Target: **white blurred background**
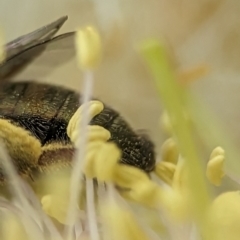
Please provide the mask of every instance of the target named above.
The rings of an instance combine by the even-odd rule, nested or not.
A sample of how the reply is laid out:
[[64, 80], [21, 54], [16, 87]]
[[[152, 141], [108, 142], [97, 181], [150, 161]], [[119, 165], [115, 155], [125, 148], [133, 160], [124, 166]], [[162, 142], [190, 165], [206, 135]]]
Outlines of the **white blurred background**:
[[[226, 124], [233, 139], [240, 143], [240, 80], [239, 76], [240, 66], [240, 0], [118, 0], [12, 0], [0, 0], [0, 26], [5, 30], [6, 42], [47, 24], [64, 15], [68, 15], [69, 19], [61, 29], [61, 33], [74, 30], [87, 24], [93, 24], [101, 30], [105, 46], [105, 53], [102, 65], [96, 73], [95, 96], [100, 98], [120, 112], [131, 124], [136, 129], [146, 129], [159, 147], [163, 140], [163, 136], [159, 128], [159, 118], [161, 111], [159, 101], [151, 77], [134, 48], [139, 41], [149, 37], [156, 37], [160, 39], [164, 39], [175, 58], [176, 71], [183, 69], [188, 69], [202, 63], [207, 64], [211, 72], [203, 78], [191, 84], [191, 90], [199, 96], [219, 117]], [[82, 73], [78, 71], [74, 60], [56, 69], [50, 75], [42, 77], [39, 73], [40, 80], [64, 85], [74, 89], [81, 89], [82, 79]], [[31, 79], [37, 74], [32, 71], [43, 72], [50, 65], [44, 61], [20, 76]]]

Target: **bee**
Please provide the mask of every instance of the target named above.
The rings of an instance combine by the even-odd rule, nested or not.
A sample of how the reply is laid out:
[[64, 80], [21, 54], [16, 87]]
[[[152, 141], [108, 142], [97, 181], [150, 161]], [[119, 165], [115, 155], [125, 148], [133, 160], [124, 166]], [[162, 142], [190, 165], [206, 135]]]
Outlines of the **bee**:
[[[73, 144], [67, 134], [67, 127], [70, 120], [74, 114], [81, 105], [79, 101], [80, 97], [79, 93], [63, 87], [32, 81], [11, 82], [10, 78], [49, 48], [54, 47], [61, 47], [73, 41], [74, 36], [74, 32], [68, 33], [53, 37], [68, 17], [63, 17], [54, 22], [35, 31], [19, 38], [5, 45], [7, 55], [6, 59], [0, 66], [0, 137], [4, 143], [15, 166], [19, 174], [34, 179], [34, 175], [39, 169], [47, 171], [49, 166], [59, 163], [63, 166], [69, 166], [74, 156], [75, 149]], [[120, 163], [127, 164], [139, 168], [147, 173], [151, 172], [154, 168], [155, 164], [154, 144], [145, 135], [137, 134], [117, 111], [105, 104], [102, 112], [94, 117], [89, 124], [92, 125], [98, 125], [110, 131], [111, 135], [109, 141], [113, 142], [121, 149], [122, 153]], [[2, 169], [0, 167], [0, 183], [6, 180]]]

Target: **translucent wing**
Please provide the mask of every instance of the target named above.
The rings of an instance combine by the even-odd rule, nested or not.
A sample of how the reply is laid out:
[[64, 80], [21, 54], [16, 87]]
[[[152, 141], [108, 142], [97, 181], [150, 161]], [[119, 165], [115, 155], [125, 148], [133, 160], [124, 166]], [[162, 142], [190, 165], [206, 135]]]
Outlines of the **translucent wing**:
[[[44, 71], [45, 75], [51, 69], [49, 66], [53, 68], [67, 61], [74, 56], [74, 45], [73, 41], [74, 33], [68, 33], [60, 35], [56, 37], [52, 38], [60, 28], [67, 19], [67, 17], [63, 17], [50, 24], [35, 31], [20, 37], [11, 42], [6, 44], [6, 51], [7, 55], [6, 59], [0, 66], [0, 80], [9, 79], [7, 78], [11, 77], [16, 74], [30, 63], [35, 59], [43, 55], [45, 59], [39, 62], [43, 62], [47, 66], [48, 71]], [[62, 52], [61, 58], [57, 53]], [[30, 76], [33, 78], [37, 78], [37, 73], [36, 76]]]

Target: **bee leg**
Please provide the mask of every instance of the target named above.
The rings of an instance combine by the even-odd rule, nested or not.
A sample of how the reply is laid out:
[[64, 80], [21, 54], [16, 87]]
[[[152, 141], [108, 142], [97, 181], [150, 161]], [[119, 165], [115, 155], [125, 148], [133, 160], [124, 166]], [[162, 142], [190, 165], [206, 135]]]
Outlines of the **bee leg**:
[[[8, 120], [4, 119], [0, 119], [0, 139], [4, 145], [18, 173], [21, 175], [29, 177], [30, 172], [37, 167], [37, 162], [42, 151], [41, 148], [41, 143], [26, 130], [20, 127], [13, 124]], [[1, 165], [1, 158], [0, 161], [0, 182], [5, 180]]]
[[102, 102], [96, 100], [92, 100], [94, 101], [90, 101], [87, 105], [82, 104], [74, 114], [70, 120], [68, 125], [67, 128], [67, 133], [71, 141], [76, 145], [77, 140], [79, 135], [80, 135], [80, 128], [83, 116], [83, 109], [84, 107], [88, 107], [90, 118], [91, 119], [93, 118], [101, 112], [104, 108], [104, 106]]

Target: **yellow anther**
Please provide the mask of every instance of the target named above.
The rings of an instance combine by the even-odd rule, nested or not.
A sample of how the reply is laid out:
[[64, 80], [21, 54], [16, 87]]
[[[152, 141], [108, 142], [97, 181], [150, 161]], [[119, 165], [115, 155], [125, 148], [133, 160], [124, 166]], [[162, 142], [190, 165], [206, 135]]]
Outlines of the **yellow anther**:
[[100, 140], [96, 140], [96, 141], [89, 142], [87, 145], [87, 149], [86, 152], [87, 154], [93, 152], [93, 153], [98, 152], [98, 150], [106, 143]]
[[122, 191], [122, 194], [124, 197], [142, 204], [146, 206], [154, 207], [157, 208], [161, 203], [161, 190], [159, 186], [152, 181], [151, 180], [141, 181], [137, 181], [136, 179], [136, 183], [133, 185], [131, 185], [131, 189], [130, 190]]
[[134, 167], [121, 164], [118, 164], [116, 168], [114, 178], [114, 182], [120, 187], [125, 188], [129, 188], [137, 182], [135, 181], [149, 181], [149, 178], [146, 173], [137, 168]]
[[[97, 125], [90, 125], [88, 126], [87, 127], [87, 138], [88, 142], [101, 141], [106, 142], [110, 139], [111, 135], [109, 131], [102, 127]], [[72, 135], [71, 140], [74, 141], [74, 144], [76, 147], [79, 146], [78, 143], [79, 140], [80, 142], [81, 135], [81, 131], [74, 131]]]
[[223, 169], [224, 162], [225, 160], [224, 151], [221, 147], [217, 147], [212, 151], [209, 162], [208, 162], [206, 171], [206, 175], [209, 181], [216, 186], [217, 186], [221, 185], [221, 181], [224, 175], [225, 175]]
[[110, 139], [111, 135], [109, 131], [102, 127], [97, 125], [91, 125], [93, 126], [88, 126], [88, 141], [97, 141], [97, 140], [106, 142], [107, 141]]
[[214, 148], [210, 156], [210, 159], [212, 159], [217, 156], [221, 155], [224, 156], [225, 154], [225, 153], [224, 149], [220, 147], [216, 147], [215, 150]]
[[206, 220], [206, 224], [208, 228], [206, 232], [209, 234], [207, 239], [226, 240], [224, 239], [239, 240], [240, 238], [240, 230], [239, 226], [240, 218], [240, 191], [230, 192], [224, 193], [217, 197], [213, 202], [208, 212]]
[[225, 174], [223, 170], [224, 160], [225, 160], [224, 156], [222, 156], [220, 155], [210, 160], [207, 165], [206, 175], [209, 181], [213, 184], [217, 186], [219, 186], [221, 185], [221, 181]]
[[105, 143], [97, 154], [95, 161], [95, 166], [96, 176], [99, 181], [107, 182], [108, 181], [112, 181], [115, 174], [115, 169], [117, 165], [118, 160], [119, 161], [121, 156], [121, 152], [118, 148], [114, 143]]
[[155, 172], [159, 178], [163, 180], [165, 182], [170, 185], [172, 184], [173, 177], [176, 169], [176, 165], [170, 162], [166, 162], [162, 161], [158, 163], [155, 168]]
[[104, 142], [100, 141], [96, 141], [88, 143], [87, 147], [86, 154], [84, 161], [83, 172], [84, 173], [86, 177], [91, 178], [95, 178], [96, 176], [95, 165], [95, 161], [96, 155], [104, 144]]
[[106, 143], [98, 141], [99, 142], [94, 142], [89, 144], [87, 151], [87, 154], [85, 158], [84, 166], [84, 170], [83, 170], [85, 175], [90, 178], [96, 178], [100, 181], [104, 181], [105, 182], [114, 180], [113, 179], [113, 177], [115, 173], [115, 169], [117, 165], [117, 163], [120, 159], [121, 153], [120, 151], [114, 143]]
[[179, 153], [176, 142], [171, 138], [168, 138], [163, 144], [161, 150], [161, 157], [162, 161], [169, 162], [175, 164], [177, 163], [179, 155]]
[[70, 120], [67, 129], [67, 133], [72, 142], [76, 144], [76, 142], [80, 134], [80, 127], [81, 125], [83, 108], [85, 107], [89, 107], [89, 109], [90, 119], [91, 119], [100, 113], [104, 108], [104, 106], [102, 102], [98, 101], [91, 101], [86, 105], [82, 104], [74, 114]]
[[[45, 213], [59, 221], [60, 223], [65, 224], [66, 224], [67, 211], [69, 202], [67, 198], [67, 196], [50, 194], [52, 195], [47, 195], [43, 196], [41, 200], [42, 208], [43, 209]], [[78, 209], [77, 213], [75, 214], [80, 214], [80, 210]]]
[[[61, 223], [65, 223], [66, 221], [66, 210], [68, 205], [65, 201], [65, 203], [63, 203], [63, 199], [53, 195], [46, 195], [41, 199], [42, 207], [45, 213], [52, 217], [56, 219]], [[61, 199], [62, 201], [60, 204]]]
[[99, 64], [101, 60], [102, 56], [102, 46], [100, 37], [98, 31], [94, 28], [90, 26], [89, 26], [84, 29], [82, 29], [78, 30], [76, 34], [75, 43], [77, 51], [77, 58], [79, 66], [84, 70], [92, 70], [96, 68]]

